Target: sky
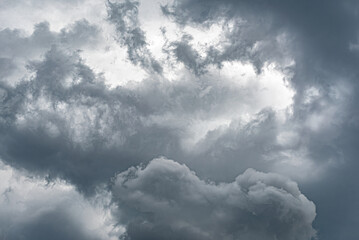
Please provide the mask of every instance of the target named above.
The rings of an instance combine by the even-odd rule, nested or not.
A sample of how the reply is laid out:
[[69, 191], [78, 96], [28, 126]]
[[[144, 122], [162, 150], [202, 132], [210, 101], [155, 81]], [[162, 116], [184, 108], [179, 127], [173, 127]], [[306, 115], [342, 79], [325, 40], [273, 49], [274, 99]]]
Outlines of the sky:
[[218, 240], [356, 240], [359, 235], [359, 190], [358, 186], [359, 154], [359, 69], [359, 2], [354, 0], [272, 0], [0, 0], [0, 240], [84, 239], [103, 240]]

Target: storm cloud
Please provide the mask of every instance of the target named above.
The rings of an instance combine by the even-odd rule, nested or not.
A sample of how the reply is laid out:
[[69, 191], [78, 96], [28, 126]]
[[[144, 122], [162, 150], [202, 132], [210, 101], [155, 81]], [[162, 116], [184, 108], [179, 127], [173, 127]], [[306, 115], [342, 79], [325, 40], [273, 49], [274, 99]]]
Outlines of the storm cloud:
[[[45, 239], [54, 234], [60, 238], [93, 239], [306, 239], [354, 239], [357, 234], [358, 192], [355, 186], [357, 178], [358, 111], [356, 105], [358, 101], [358, 4], [354, 1], [303, 1], [161, 0], [156, 1], [106, 0], [51, 1], [32, 0], [25, 3], [18, 1], [3, 1], [0, 5], [0, 159], [3, 164], [0, 177], [4, 179], [0, 209], [6, 217], [0, 217], [2, 237], [6, 239]], [[87, 219], [106, 213], [106, 221], [92, 223], [95, 228], [87, 229]], [[39, 198], [27, 195], [28, 180], [39, 193]], [[20, 210], [15, 206], [18, 201], [24, 202], [25, 210]], [[8, 172], [13, 172], [20, 180], [9, 179]], [[73, 212], [83, 212], [78, 218]], [[96, 206], [98, 199], [105, 202]], [[77, 203], [68, 203], [71, 198]], [[68, 204], [73, 211], [66, 210]]]

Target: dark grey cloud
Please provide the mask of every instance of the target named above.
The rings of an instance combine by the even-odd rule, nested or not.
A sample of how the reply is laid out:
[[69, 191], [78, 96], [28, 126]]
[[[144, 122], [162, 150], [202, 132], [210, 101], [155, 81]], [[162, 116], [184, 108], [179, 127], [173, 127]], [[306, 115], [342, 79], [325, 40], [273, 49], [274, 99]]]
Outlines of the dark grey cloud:
[[[177, 1], [172, 5], [163, 6], [163, 12], [180, 24], [199, 24], [207, 26], [224, 20], [226, 25], [230, 19], [235, 22], [232, 33], [228, 35], [232, 44], [228, 45], [230, 49], [234, 50], [235, 56], [245, 58], [246, 54], [237, 52], [244, 48], [252, 48], [255, 43], [259, 41], [273, 40], [282, 33], [288, 32], [295, 42], [296, 46], [291, 46], [293, 51], [297, 50], [296, 54], [300, 55], [303, 59], [295, 59], [303, 61], [310, 56], [315, 58], [309, 58], [309, 62], [318, 68], [321, 63], [323, 68], [327, 68], [327, 63], [332, 61], [332, 67], [339, 63], [338, 58], [345, 60], [348, 66], [353, 65], [348, 60], [356, 60], [355, 55], [350, 51], [348, 44], [356, 41], [357, 35], [357, 30], [355, 24], [349, 24], [356, 20], [355, 9], [358, 7], [352, 2], [344, 2], [330, 1], [323, 5], [319, 2], [305, 1], [296, 2], [292, 1], [278, 1], [270, 3], [261, 0], [255, 1], [219, 1], [215, 0], [211, 1], [189, 1], [183, 0]], [[270, 54], [274, 54], [278, 56], [283, 49], [273, 48]], [[261, 52], [268, 53], [268, 51], [260, 51]], [[237, 42], [232, 38], [237, 38]], [[311, 66], [308, 63], [306, 67]]]
[[358, 7], [352, 2], [345, 2], [330, 1], [323, 5], [319, 2], [305, 1], [296, 2], [278, 1], [271, 3], [263, 1], [183, 1], [175, 1], [173, 5], [166, 5], [162, 7], [164, 13], [180, 25], [189, 24], [201, 28], [205, 28], [218, 23], [222, 24], [225, 31], [225, 40], [221, 43], [225, 49], [221, 51], [210, 51], [214, 46], [210, 46], [208, 56], [212, 61], [207, 64], [219, 64], [224, 61], [242, 60], [252, 62], [260, 71], [266, 61], [279, 62], [279, 67], [286, 66], [285, 62], [292, 58], [295, 62], [295, 67], [290, 68], [294, 75], [291, 81], [296, 90], [296, 107], [304, 97], [304, 92], [307, 87], [315, 86], [321, 88], [326, 88], [325, 92], [329, 91], [328, 86], [335, 84], [338, 80], [347, 81], [354, 85], [357, 73], [355, 65], [358, 61], [357, 53], [351, 50], [350, 46], [353, 42], [357, 42], [357, 26], [351, 23], [358, 21], [354, 10]]
[[[354, 239], [358, 231], [352, 227], [356, 225], [356, 213], [359, 208], [357, 203], [358, 193], [355, 189], [354, 184], [356, 178], [352, 169], [357, 169], [355, 149], [359, 141], [357, 137], [358, 126], [354, 123], [358, 118], [356, 103], [358, 99], [358, 56], [354, 46], [357, 41], [358, 27], [358, 4], [354, 1], [276, 1], [272, 2], [260, 1], [202, 1], [175, 1], [174, 5], [163, 6], [163, 12], [180, 25], [189, 24], [200, 27], [207, 27], [220, 21], [229, 22], [234, 22], [234, 27], [227, 34], [229, 45], [216, 60], [218, 61], [238, 59], [252, 62], [260, 69], [264, 61], [274, 61], [280, 63], [287, 55], [295, 61], [295, 66], [289, 69], [293, 72], [292, 85], [296, 91], [294, 106], [294, 117], [289, 127], [300, 126], [300, 142], [308, 146], [308, 155], [317, 162], [332, 162], [332, 167], [326, 170], [325, 177], [318, 182], [305, 184], [305, 188], [314, 196], [318, 207], [318, 214], [317, 223], [320, 239]], [[306, 101], [311, 88], [318, 89], [320, 94], [311, 101]], [[319, 129], [313, 128], [313, 124], [321, 114], [325, 120], [321, 121]], [[254, 46], [259, 43], [265, 45], [252, 55]], [[277, 43], [280, 36], [284, 36], [285, 43], [284, 47]], [[344, 222], [338, 226], [335, 220], [339, 214]], [[343, 87], [348, 87], [344, 92], [339, 93]], [[305, 125], [310, 122], [311, 127], [306, 129]], [[336, 206], [346, 206], [337, 210]], [[222, 138], [218, 143], [224, 143]], [[342, 198], [333, 196], [348, 196]], [[243, 149], [238, 152], [243, 153]]]
[[[210, 134], [197, 146], [192, 146], [189, 152], [183, 147], [183, 140], [191, 136], [195, 130], [188, 129], [191, 125], [195, 126], [194, 121], [203, 122], [215, 120], [218, 115], [231, 117], [233, 106], [244, 111], [252, 105], [245, 97], [255, 94], [256, 87], [246, 89], [235, 87], [229, 82], [206, 76], [194, 82], [192, 79], [174, 82], [159, 78], [150, 78], [131, 89], [120, 87], [111, 90], [105, 85], [100, 75], [96, 75], [82, 60], [77, 53], [55, 46], [46, 53], [43, 60], [31, 62], [28, 68], [35, 74], [31, 80], [22, 82], [14, 87], [2, 84], [1, 141], [1, 155], [4, 160], [12, 165], [26, 168], [42, 175], [59, 176], [68, 179], [84, 190], [90, 190], [95, 184], [107, 181], [115, 172], [124, 170], [132, 165], [147, 161], [159, 155], [165, 155], [190, 164], [201, 164], [205, 161], [215, 163], [219, 160], [224, 161], [223, 170], [233, 163], [237, 165], [229, 178], [246, 169], [251, 164], [263, 170], [269, 170], [268, 165], [263, 164], [263, 158], [257, 158], [258, 164], [254, 164], [254, 160], [247, 160], [251, 150], [246, 151], [239, 160], [235, 154], [225, 156], [217, 153], [238, 140], [230, 137], [221, 144], [214, 144]], [[214, 164], [208, 164], [209, 168], [202, 168], [202, 173], [206, 175], [219, 167]], [[259, 142], [265, 141], [266, 137], [255, 132]], [[194, 155], [190, 152], [197, 147], [201, 151]], [[257, 157], [264, 153], [258, 152]], [[217, 175], [219, 180], [224, 177]]]
[[[201, 57], [197, 51], [193, 48], [189, 42], [193, 37], [188, 34], [184, 34], [180, 40], [172, 42], [167, 39], [165, 44], [163, 47], [163, 51], [167, 53], [170, 56], [174, 56], [177, 62], [183, 63], [186, 67], [192, 71], [197, 75], [205, 74], [206, 68], [210, 61], [206, 58]], [[163, 31], [165, 37], [166, 32], [164, 27]]]
[[43, 61], [33, 62], [28, 66], [35, 73], [35, 77], [29, 81], [22, 82], [14, 87], [9, 86], [3, 82], [1, 89], [1, 126], [2, 138], [1, 157], [7, 162], [15, 166], [22, 167], [42, 175], [47, 174], [51, 177], [63, 177], [70, 180], [85, 190], [90, 190], [96, 183], [105, 182], [117, 171], [126, 169], [132, 165], [152, 158], [160, 152], [165, 154], [167, 148], [171, 148], [170, 152], [177, 147], [177, 137], [172, 130], [151, 124], [146, 126], [143, 118], [159, 110], [163, 103], [159, 102], [152, 109], [147, 107], [157, 102], [158, 98], [151, 99], [154, 89], [146, 90], [142, 93], [133, 92], [120, 88], [111, 90], [106, 87], [100, 77], [94, 74], [90, 68], [83, 64], [81, 59], [76, 52], [67, 51], [60, 47], [54, 47], [47, 52]]
[[[31, 68], [36, 69], [36, 76], [32, 81], [19, 83], [14, 89], [4, 84], [2, 88], [3, 96], [2, 100], [1, 125], [3, 147], [1, 155], [4, 160], [13, 164], [36, 172], [69, 178], [81, 185], [90, 185], [98, 180], [95, 173], [100, 169], [100, 175], [107, 172], [104, 176], [108, 177], [113, 174], [113, 165], [120, 157], [111, 145], [117, 146], [116, 141], [121, 142], [123, 138], [131, 134], [131, 125], [136, 124], [136, 115], [131, 115], [131, 108], [116, 100], [117, 91], [108, 91], [103, 82], [96, 82], [96, 77], [90, 69], [81, 63], [79, 56], [75, 53], [66, 54], [55, 47], [45, 55], [45, 61], [32, 63]], [[129, 162], [128, 157], [121, 161]], [[110, 133], [117, 132], [117, 136]], [[112, 143], [111, 137], [115, 137]], [[109, 161], [106, 165], [103, 161]], [[73, 158], [78, 160], [73, 162]]]
[[127, 47], [128, 56], [131, 62], [135, 64], [140, 64], [144, 69], [153, 73], [162, 73], [162, 67], [158, 61], [154, 58], [148, 49], [145, 35], [144, 31], [140, 28], [140, 24], [138, 18], [138, 10], [139, 2], [130, 0], [122, 1], [113, 1], [107, 0], [108, 10], [108, 20], [115, 25], [117, 32], [117, 37], [116, 37], [121, 44]]
[[[233, 61], [238, 60], [252, 62], [260, 72], [263, 66], [266, 61], [277, 61], [280, 63], [287, 61], [290, 56], [288, 52], [291, 46], [288, 46], [290, 38], [286, 32], [284, 27], [275, 22], [274, 16], [269, 12], [260, 9], [260, 14], [254, 13], [254, 6], [243, 1], [193, 1], [175, 1], [173, 5], [168, 5], [162, 6], [163, 13], [168, 16], [180, 25], [191, 25], [201, 28], [208, 28], [214, 24], [221, 24], [223, 31], [223, 38], [219, 44], [209, 45], [206, 51], [206, 56], [198, 71], [192, 66], [196, 74], [202, 68], [212, 64], [220, 67], [223, 61]], [[187, 53], [188, 56], [189, 51], [183, 51], [182, 55]]]
[[195, 173], [185, 166], [164, 158], [160, 158], [151, 161], [146, 167], [134, 167], [116, 176], [113, 187], [114, 200], [118, 205], [118, 213], [119, 221], [127, 226], [127, 232], [123, 239], [219, 239], [266, 239], [270, 238], [281, 239], [310, 239], [316, 234], [311, 225], [315, 215], [315, 205], [299, 192], [297, 184], [279, 175], [271, 174], [266, 174], [250, 169], [236, 178], [234, 182], [216, 184], [200, 180]]

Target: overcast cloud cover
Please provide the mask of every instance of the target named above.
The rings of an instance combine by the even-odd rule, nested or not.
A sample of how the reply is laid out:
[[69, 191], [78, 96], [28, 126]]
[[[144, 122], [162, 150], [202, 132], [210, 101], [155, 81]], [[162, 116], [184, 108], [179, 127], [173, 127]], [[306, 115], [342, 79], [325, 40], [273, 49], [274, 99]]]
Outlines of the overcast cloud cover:
[[237, 239], [320, 240], [357, 239], [359, 220], [358, 160], [359, 132], [358, 89], [359, 41], [359, 2], [352, 0], [304, 1], [223, 0], [35, 0], [2, 0], [0, 7], [0, 239], [121, 239], [126, 240], [149, 239]]

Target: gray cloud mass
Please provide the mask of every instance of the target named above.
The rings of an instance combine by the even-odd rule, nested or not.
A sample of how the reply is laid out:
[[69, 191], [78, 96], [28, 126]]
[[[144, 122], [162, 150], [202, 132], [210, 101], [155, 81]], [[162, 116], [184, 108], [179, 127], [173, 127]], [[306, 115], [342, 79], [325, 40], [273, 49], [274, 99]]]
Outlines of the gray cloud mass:
[[357, 187], [359, 113], [356, 104], [358, 100], [358, 3], [354, 1], [313, 1], [183, 0], [165, 1], [103, 0], [53, 1], [32, 0], [25, 3], [18, 1], [5, 1], [0, 4], [0, 104], [0, 239], [64, 239], [295, 239], [355, 240], [358, 234], [359, 194]]
[[310, 239], [315, 233], [311, 226], [315, 216], [315, 207], [298, 189], [297, 185], [293, 182], [274, 174], [264, 174], [251, 169], [238, 176], [234, 182], [215, 184], [201, 180], [185, 166], [170, 160], [160, 158], [152, 160], [146, 167], [132, 168], [116, 176], [113, 187], [114, 201], [118, 202], [119, 209], [118, 214], [121, 222], [127, 225], [127, 234], [123, 239], [219, 239]]

